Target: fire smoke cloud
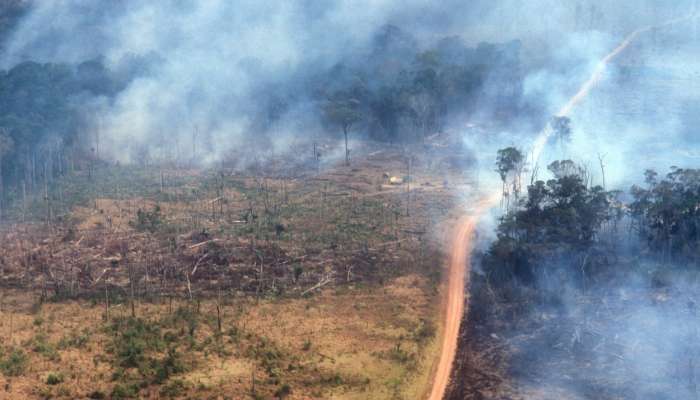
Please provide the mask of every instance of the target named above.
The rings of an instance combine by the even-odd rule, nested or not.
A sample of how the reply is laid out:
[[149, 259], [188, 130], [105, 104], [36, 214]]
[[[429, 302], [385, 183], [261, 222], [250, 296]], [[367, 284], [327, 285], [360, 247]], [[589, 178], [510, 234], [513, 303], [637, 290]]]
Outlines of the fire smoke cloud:
[[[453, 121], [449, 128], [463, 134], [465, 144], [478, 156], [482, 186], [498, 179], [492, 168], [497, 148], [512, 145], [527, 151], [547, 120], [558, 113], [600, 66], [600, 62], [630, 34], [643, 27], [653, 26], [698, 12], [696, 0], [626, 0], [620, 1], [598, 0], [563, 2], [559, 0], [489, 0], [432, 2], [427, 0], [391, 1], [271, 2], [210, 0], [198, 2], [185, 0], [102, 2], [84, 0], [36, 1], [28, 14], [4, 42], [0, 66], [7, 69], [26, 59], [44, 62], [78, 62], [104, 55], [107, 65], [118, 70], [127, 58], [142, 57], [146, 66], [114, 99], [92, 98], [85, 105], [101, 133], [103, 155], [128, 163], [137, 148], [148, 147], [154, 155], [177, 151], [187, 154], [194, 139], [201, 144], [198, 153], [207, 161], [219, 160], [226, 151], [261, 133], [252, 130], [252, 119], [260, 96], [293, 89], [338, 62], [366, 52], [374, 32], [383, 24], [394, 24], [414, 34], [424, 44], [447, 35], [458, 35], [468, 44], [521, 40], [524, 77], [523, 96], [538, 115], [523, 115], [504, 128], [473, 117]], [[607, 189], [625, 189], [630, 182], [639, 182], [644, 168], [666, 169], [671, 165], [696, 168], [700, 159], [700, 113], [700, 44], [696, 18], [638, 33], [616, 58], [607, 64], [585, 98], [565, 113], [572, 118], [573, 134], [571, 143], [560, 148], [548, 145], [538, 166], [543, 172], [549, 160], [569, 158], [588, 166], [597, 184], [603, 182], [598, 173], [598, 154], [605, 158]], [[283, 152], [292, 139], [311, 136], [321, 130], [308, 99], [301, 96], [271, 134], [273, 152]], [[665, 343], [677, 341], [676, 318], [660, 319], [652, 330], [646, 324], [650, 313], [645, 305], [632, 309], [634, 317], [618, 329]], [[645, 365], [645, 358], [631, 353], [629, 358]]]
[[[153, 157], [178, 151], [186, 155], [193, 139], [201, 143], [199, 153], [205, 160], [218, 160], [225, 151], [260, 133], [251, 131], [253, 114], [261, 95], [272, 95], [281, 88], [294, 88], [301, 76], [312, 80], [315, 73], [366, 50], [373, 34], [383, 24], [394, 24], [411, 32], [424, 43], [448, 35], [458, 35], [470, 45], [484, 41], [501, 42], [517, 39], [524, 43], [524, 60], [532, 74], [527, 78], [526, 93], [548, 105], [559, 104], [589, 71], [584, 68], [597, 61], [608, 46], [636, 24], [651, 24], [660, 19], [670, 18], [692, 6], [690, 0], [676, 2], [672, 7], [659, 0], [608, 2], [598, 0], [567, 4], [551, 0], [528, 1], [516, 0], [463, 2], [452, 0], [438, 4], [424, 0], [356, 2], [352, 1], [318, 2], [302, 1], [277, 3], [169, 0], [153, 3], [132, 1], [118, 2], [94, 2], [83, 0], [63, 0], [48, 2], [35, 2], [28, 14], [5, 40], [0, 64], [6, 69], [24, 60], [47, 62], [78, 62], [102, 56], [110, 68], [117, 68], [129, 57], [143, 57], [148, 72], [137, 77], [113, 100], [93, 99], [89, 107], [100, 130], [103, 154], [118, 160], [129, 162], [137, 148], [149, 147]], [[306, 99], [300, 98], [273, 134], [274, 148], [283, 149], [293, 137], [314, 135], [320, 129]], [[509, 139], [518, 141], [527, 133], [512, 129]]]

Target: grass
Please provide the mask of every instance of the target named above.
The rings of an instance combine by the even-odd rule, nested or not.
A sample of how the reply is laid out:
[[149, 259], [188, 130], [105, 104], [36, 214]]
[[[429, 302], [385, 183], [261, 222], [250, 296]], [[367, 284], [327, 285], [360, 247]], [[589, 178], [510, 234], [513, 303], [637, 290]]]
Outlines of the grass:
[[[374, 399], [417, 398], [426, 384], [435, 349], [440, 254], [412, 232], [426, 231], [439, 218], [423, 209], [449, 201], [431, 195], [415, 196], [411, 218], [406, 218], [400, 187], [395, 195], [374, 195], [381, 190], [381, 172], [359, 168], [362, 179], [346, 174], [303, 180], [260, 179], [202, 171], [167, 171], [165, 192], [160, 192], [159, 171], [121, 167], [96, 169], [90, 180], [84, 173], [63, 178], [50, 189], [55, 215], [61, 215], [68, 228], [44, 239], [29, 236], [25, 242], [7, 241], [21, 254], [34, 243], [51, 245], [51, 254], [77, 254], [86, 258], [75, 261], [60, 293], [52, 302], [43, 302], [38, 316], [19, 305], [31, 303], [21, 291], [10, 293], [17, 306], [0, 305], [0, 338], [12, 338], [0, 357], [2, 380], [14, 372], [10, 395], [19, 398], [43, 397], [34, 387], [44, 387], [45, 394], [57, 397], [59, 389], [71, 391], [67, 398], [214, 397], [225, 394], [231, 398], [251, 398], [254, 377], [256, 398], [299, 398]], [[179, 267], [188, 272], [205, 251], [208, 257], [192, 281], [192, 302], [185, 290]], [[136, 317], [131, 317], [130, 287], [125, 285], [128, 266], [135, 269]], [[46, 205], [39, 197], [30, 204], [29, 216], [41, 222]], [[84, 272], [93, 283], [75, 292], [73, 278]], [[326, 275], [334, 278], [332, 284], [299, 296]], [[174, 287], [147, 287], [162, 278], [164, 267]], [[229, 280], [236, 283], [217, 293], [203, 290]], [[261, 258], [265, 267], [265, 285], [255, 284]], [[16, 260], [34, 257], [39, 263], [44, 255], [33, 250]], [[158, 290], [168, 290], [174, 297], [172, 308]], [[189, 247], [211, 238], [217, 240], [190, 252]], [[108, 272], [95, 287], [94, 282], [105, 268]], [[215, 277], [208, 281], [198, 275], [207, 273]], [[221, 309], [221, 320], [217, 320], [217, 303]], [[139, 268], [148, 265], [150, 276]], [[105, 298], [109, 298], [110, 308], [106, 311]], [[252, 247], [259, 253], [245, 253]]]
[[60, 339], [57, 346], [60, 350], [71, 348], [79, 349], [83, 348], [87, 345], [90, 340], [91, 334], [89, 328], [83, 328], [81, 331], [75, 330], [72, 331]]
[[162, 397], [167, 398], [172, 398], [180, 396], [186, 392], [188, 386], [183, 380], [179, 379], [175, 379], [170, 381], [161, 388], [159, 393]]
[[140, 390], [138, 386], [134, 384], [128, 385], [117, 383], [113, 388], [110, 395], [111, 399], [117, 400], [126, 399], [130, 399], [138, 397], [139, 392]]
[[63, 374], [59, 373], [49, 373], [46, 379], [46, 384], [49, 385], [57, 385], [64, 382], [64, 378]]
[[28, 357], [22, 350], [14, 348], [4, 350], [0, 358], [0, 372], [7, 377], [14, 377], [22, 375], [26, 371], [28, 364]]
[[60, 360], [59, 354], [55, 345], [49, 341], [47, 334], [43, 331], [39, 331], [32, 339], [24, 343], [25, 347], [31, 348], [32, 351], [41, 355], [47, 359], [54, 361]]
[[[212, 300], [202, 300], [198, 314], [196, 305], [177, 299], [170, 313], [167, 303], [143, 303], [139, 305], [137, 318], [132, 318], [126, 306], [116, 305], [109, 320], [101, 322], [102, 328], [86, 332], [82, 327], [102, 320], [103, 306], [86, 302], [44, 303], [42, 313], [62, 322], [64, 329], [57, 329], [58, 324], [46, 321], [38, 327], [34, 322], [36, 316], [21, 308], [13, 312], [13, 336], [31, 349], [37, 342], [54, 348], [59, 358], [51, 359], [38, 352], [6, 348], [1, 359], [2, 375], [13, 374], [13, 391], [36, 386], [36, 376], [43, 376], [42, 384], [47, 385], [49, 374], [62, 374], [63, 382], [47, 386], [69, 389], [72, 397], [135, 398], [153, 396], [164, 398], [171, 396], [209, 397], [228, 392], [233, 399], [251, 395], [251, 369], [256, 376], [256, 393], [260, 398], [331, 397], [342, 399], [392, 399], [396, 380], [404, 387], [419, 369], [396, 357], [374, 355], [375, 351], [393, 355], [397, 341], [401, 340], [400, 351], [412, 354], [417, 365], [428, 359], [428, 347], [419, 345], [416, 332], [421, 329], [421, 319], [431, 320], [433, 313], [426, 279], [416, 278], [394, 280], [383, 289], [366, 288], [327, 293], [310, 298], [293, 299], [267, 298], [256, 301], [244, 298], [222, 303], [222, 333], [218, 333], [215, 321], [210, 320], [217, 304]], [[14, 396], [34, 398], [33, 392], [13, 392]], [[6, 324], [0, 326], [0, 335], [8, 336], [10, 327]], [[405, 321], [406, 316], [393, 313], [399, 305], [411, 321]], [[33, 369], [32, 374], [24, 375], [30, 364]]]
[[169, 381], [171, 377], [188, 371], [190, 367], [183, 360], [178, 348], [182, 346], [182, 335], [174, 334], [170, 331], [164, 332], [167, 327], [166, 323], [174, 321], [147, 320], [142, 318], [124, 317], [119, 317], [114, 319], [107, 329], [107, 333], [111, 338], [111, 344], [107, 351], [111, 353], [114, 372], [112, 376], [117, 385], [114, 390], [119, 392], [115, 395], [113, 391], [112, 397], [126, 396], [135, 391], [140, 392], [136, 388], [142, 388], [152, 385], [161, 385]]

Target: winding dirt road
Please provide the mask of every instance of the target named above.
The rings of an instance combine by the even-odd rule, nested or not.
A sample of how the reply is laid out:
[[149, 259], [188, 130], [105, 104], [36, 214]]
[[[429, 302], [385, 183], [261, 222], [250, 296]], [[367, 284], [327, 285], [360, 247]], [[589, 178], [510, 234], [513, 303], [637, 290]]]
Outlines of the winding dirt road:
[[461, 218], [455, 226], [451, 246], [449, 259], [448, 282], [446, 301], [443, 338], [440, 357], [433, 379], [433, 385], [430, 393], [429, 400], [442, 400], [449, 382], [453, 364], [457, 349], [460, 326], [464, 312], [464, 307], [469, 305], [465, 300], [465, 286], [470, 266], [468, 258], [473, 248], [473, 236], [479, 219], [482, 215], [498, 202], [499, 196], [491, 196], [478, 202], [472, 213]]

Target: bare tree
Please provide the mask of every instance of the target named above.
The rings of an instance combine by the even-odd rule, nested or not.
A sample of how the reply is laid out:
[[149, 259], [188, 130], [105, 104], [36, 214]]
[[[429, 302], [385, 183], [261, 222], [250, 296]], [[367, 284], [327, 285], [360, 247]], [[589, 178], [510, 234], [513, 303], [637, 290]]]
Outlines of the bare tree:
[[2, 220], [4, 212], [4, 191], [3, 170], [2, 168], [3, 164], [3, 160], [4, 156], [10, 152], [14, 146], [14, 142], [7, 132], [6, 128], [0, 128], [0, 221]]
[[345, 146], [345, 159], [346, 165], [349, 165], [349, 157], [350, 151], [348, 147], [348, 133], [353, 124], [362, 119], [359, 111], [360, 101], [346, 93], [336, 93], [336, 94], [329, 99], [324, 108], [325, 115], [328, 120], [333, 123], [340, 126], [343, 130]]
[[605, 190], [606, 186], [605, 171], [604, 159], [606, 155], [607, 154], [604, 154], [598, 153], [598, 158], [602, 176], [602, 186]]
[[194, 165], [196, 161], [196, 145], [198, 134], [198, 125], [195, 124], [193, 128], [192, 135], [192, 164]]
[[572, 131], [570, 118], [563, 116], [557, 116], [552, 119], [551, 124], [555, 137], [559, 145], [563, 155], [564, 150], [566, 145], [571, 141], [571, 137]]
[[408, 101], [413, 121], [415, 126], [418, 130], [422, 141], [423, 143], [428, 133], [429, 125], [433, 113], [434, 101], [431, 95], [424, 91], [422, 91], [409, 97]]

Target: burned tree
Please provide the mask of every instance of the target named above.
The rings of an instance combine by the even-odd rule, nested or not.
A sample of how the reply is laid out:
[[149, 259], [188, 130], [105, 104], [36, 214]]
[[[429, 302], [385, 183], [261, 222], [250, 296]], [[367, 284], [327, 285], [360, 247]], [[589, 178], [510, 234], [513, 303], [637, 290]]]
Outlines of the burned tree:
[[9, 153], [12, 149], [14, 145], [12, 138], [6, 133], [5, 128], [0, 131], [0, 221], [2, 220], [4, 211], [4, 198], [5, 194], [3, 178], [3, 170], [2, 165], [4, 156]]
[[571, 141], [571, 137], [572, 131], [570, 118], [563, 116], [555, 116], [550, 123], [552, 128], [554, 137], [557, 142], [562, 150]]
[[332, 123], [342, 128], [344, 136], [345, 148], [345, 157], [346, 165], [349, 165], [349, 157], [350, 151], [348, 147], [348, 133], [352, 126], [362, 118], [359, 110], [360, 106], [360, 101], [350, 93], [342, 92], [338, 92], [330, 97], [324, 107], [324, 112], [327, 119]]

